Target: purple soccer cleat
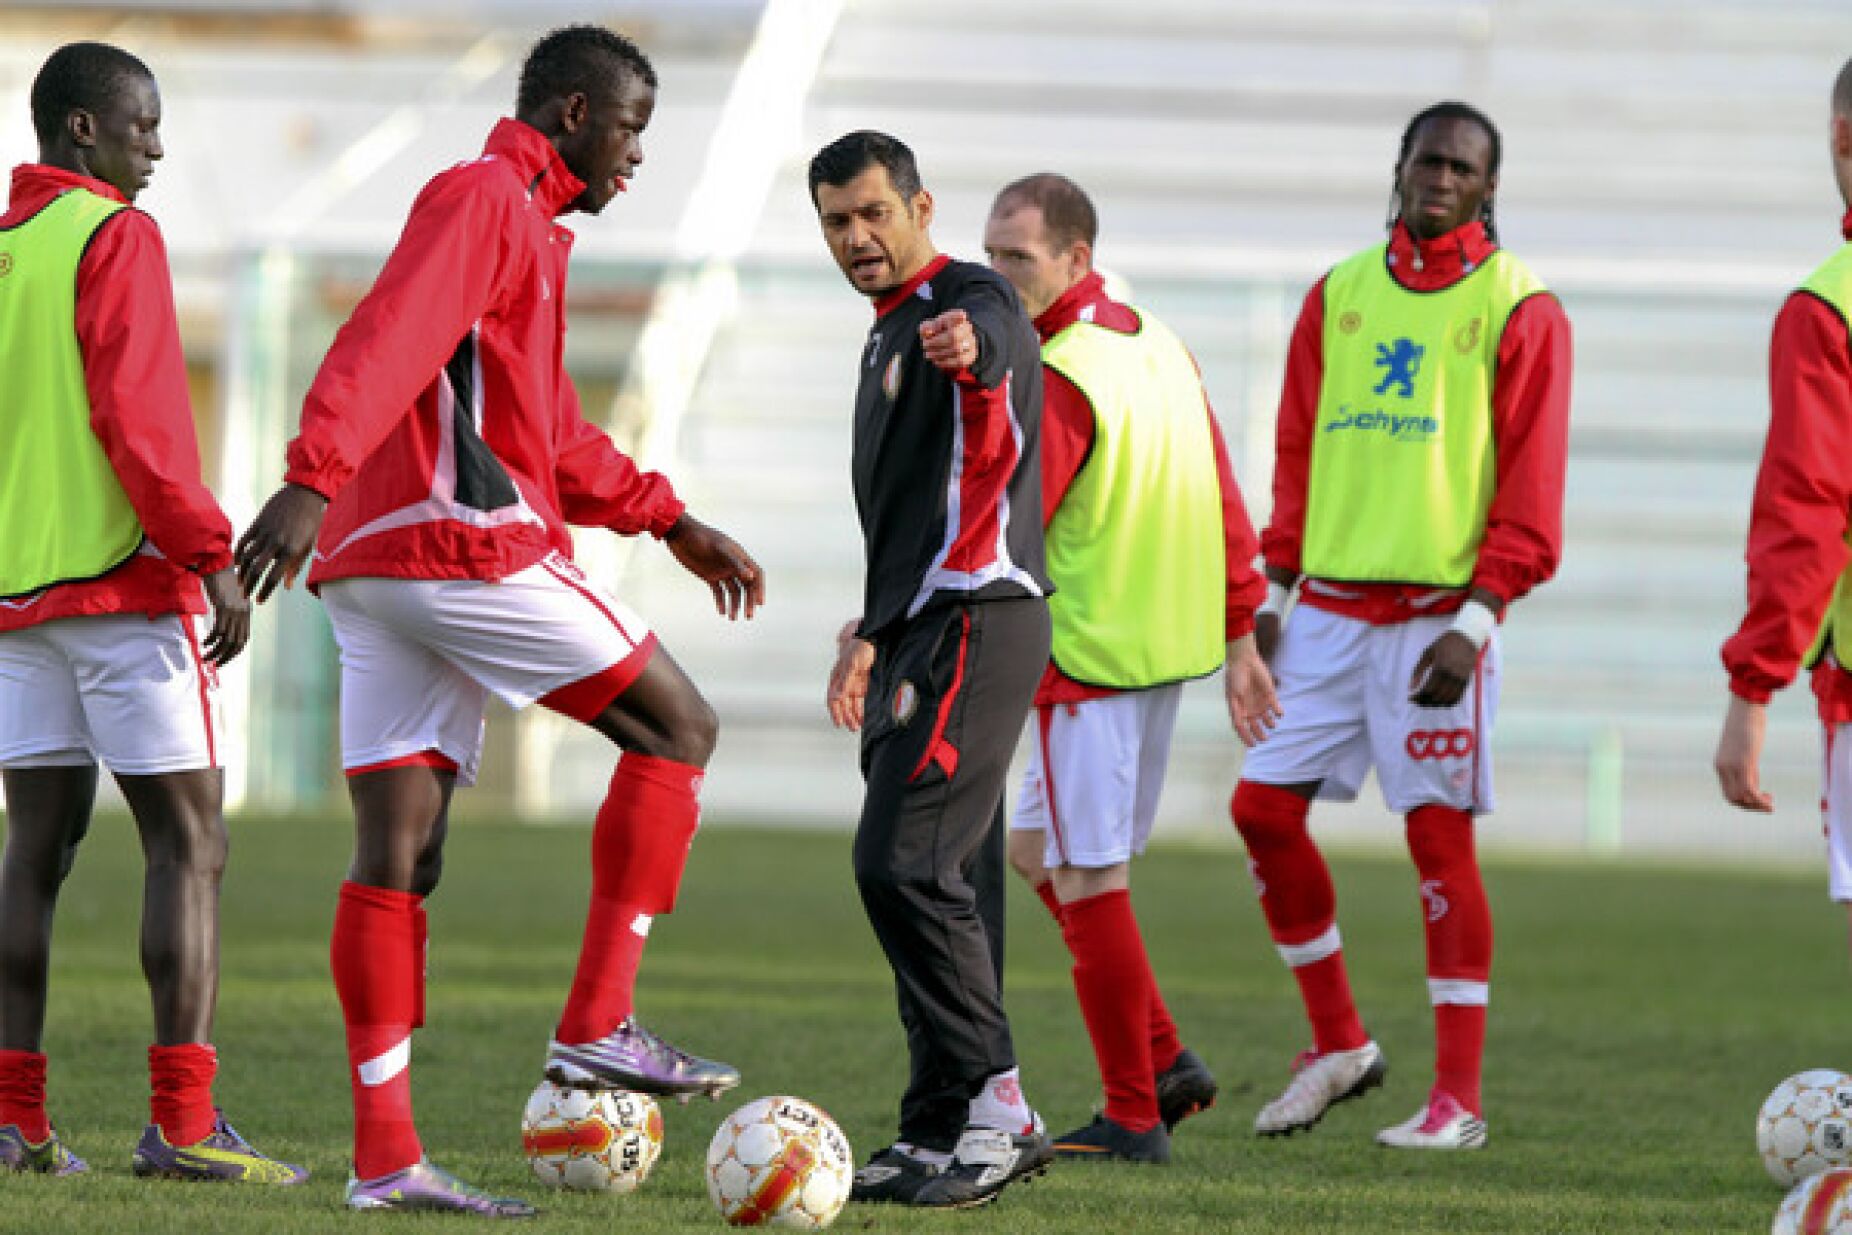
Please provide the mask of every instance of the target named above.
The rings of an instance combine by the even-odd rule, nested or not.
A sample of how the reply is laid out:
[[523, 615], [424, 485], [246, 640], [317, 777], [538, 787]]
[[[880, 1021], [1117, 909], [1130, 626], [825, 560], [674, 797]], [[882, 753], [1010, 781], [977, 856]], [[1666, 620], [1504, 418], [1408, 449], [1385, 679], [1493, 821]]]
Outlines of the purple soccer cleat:
[[134, 1175], [192, 1181], [238, 1182], [277, 1185], [297, 1185], [308, 1179], [307, 1169], [272, 1159], [255, 1149], [231, 1127], [220, 1112], [215, 1110], [214, 1130], [195, 1144], [171, 1146], [158, 1125], [148, 1124], [131, 1157]]
[[698, 1093], [714, 1098], [739, 1084], [741, 1074], [728, 1064], [696, 1057], [669, 1044], [631, 1017], [610, 1034], [587, 1044], [551, 1043], [544, 1071], [547, 1079], [565, 1087], [590, 1090], [626, 1090], [676, 1098], [684, 1102]]
[[60, 1176], [80, 1174], [88, 1170], [87, 1163], [63, 1146], [54, 1128], [44, 1141], [35, 1145], [28, 1141], [16, 1125], [0, 1126], [0, 1169]]
[[413, 1165], [372, 1180], [349, 1179], [345, 1194], [345, 1206], [353, 1210], [456, 1212], [491, 1218], [528, 1218], [536, 1216], [537, 1210], [520, 1199], [495, 1197], [424, 1160]]

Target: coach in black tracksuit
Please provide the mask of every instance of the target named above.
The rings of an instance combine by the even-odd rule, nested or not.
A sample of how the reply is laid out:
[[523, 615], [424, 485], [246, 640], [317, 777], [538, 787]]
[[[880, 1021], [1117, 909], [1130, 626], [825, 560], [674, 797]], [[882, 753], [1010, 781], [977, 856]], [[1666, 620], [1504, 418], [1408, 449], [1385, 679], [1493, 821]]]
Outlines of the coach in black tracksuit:
[[858, 1171], [854, 1198], [934, 1206], [974, 1204], [1047, 1163], [1053, 1151], [1023, 1097], [1001, 991], [1004, 902], [1003, 784], [1050, 646], [1037, 441], [1042, 398], [1039, 342], [1010, 285], [987, 268], [938, 256], [927, 233], [933, 207], [906, 146], [881, 134], [858, 132], [825, 147], [810, 165], [810, 187], [830, 249], [852, 284], [874, 301], [877, 318], [859, 357], [852, 479], [866, 546], [867, 576], [862, 616], [843, 633], [828, 700], [837, 724], [862, 730], [861, 764], [868, 787], [854, 845], [854, 871], [870, 921], [893, 969], [912, 1065], [898, 1140]]

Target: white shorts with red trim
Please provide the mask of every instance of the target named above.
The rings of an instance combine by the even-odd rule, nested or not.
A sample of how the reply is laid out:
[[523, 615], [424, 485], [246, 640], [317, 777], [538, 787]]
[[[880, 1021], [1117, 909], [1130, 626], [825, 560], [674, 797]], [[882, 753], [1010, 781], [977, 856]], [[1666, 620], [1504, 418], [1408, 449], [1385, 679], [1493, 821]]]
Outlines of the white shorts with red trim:
[[1045, 834], [1044, 865], [1095, 869], [1122, 864], [1146, 848], [1158, 807], [1182, 691], [1180, 683], [1074, 703], [1037, 707], [1031, 716], [1031, 749], [1011, 830], [1042, 830]]
[[1420, 708], [1409, 700], [1412, 672], [1426, 649], [1452, 625], [1452, 615], [1418, 617], [1395, 625], [1378, 625], [1300, 605], [1287, 622], [1273, 664], [1283, 719], [1266, 740], [1247, 752], [1242, 779], [1276, 786], [1321, 782], [1318, 798], [1354, 801], [1373, 766], [1388, 808], [1400, 814], [1431, 803], [1487, 814], [1494, 806], [1490, 736], [1497, 706], [1500, 671], [1499, 637], [1495, 631], [1485, 646], [1475, 678], [1459, 702], [1449, 708]]
[[1823, 787], [1822, 800], [1823, 828], [1828, 849], [1829, 894], [1837, 902], [1852, 902], [1852, 724], [1823, 724]]
[[557, 554], [502, 581], [351, 578], [329, 581], [320, 587], [342, 658], [341, 739], [344, 768], [359, 770], [435, 750], [457, 765], [459, 786], [473, 784], [479, 763], [487, 698], [492, 693], [514, 708], [524, 707], [575, 683], [603, 675], [613, 698], [644, 666], [656, 642], [646, 622], [590, 581], [568, 559]]
[[201, 658], [198, 619], [183, 615], [112, 614], [68, 617], [0, 634], [0, 767], [17, 768], [102, 765], [119, 775], [152, 775], [217, 767], [220, 725], [217, 672]]

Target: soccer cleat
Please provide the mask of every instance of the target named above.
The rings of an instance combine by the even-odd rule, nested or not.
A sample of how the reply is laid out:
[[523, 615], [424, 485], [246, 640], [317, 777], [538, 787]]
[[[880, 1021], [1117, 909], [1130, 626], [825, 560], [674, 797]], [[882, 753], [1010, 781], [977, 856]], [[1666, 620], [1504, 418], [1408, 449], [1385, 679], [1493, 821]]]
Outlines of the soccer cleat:
[[951, 1162], [920, 1188], [912, 1204], [928, 1208], [973, 1208], [989, 1203], [1010, 1183], [1043, 1173], [1056, 1154], [1039, 1117], [1035, 1116], [1029, 1132], [1016, 1134], [1000, 1129], [967, 1126], [955, 1146]]
[[308, 1176], [307, 1169], [271, 1159], [251, 1146], [225, 1120], [221, 1111], [214, 1111], [214, 1130], [199, 1141], [185, 1146], [171, 1146], [158, 1125], [148, 1124], [132, 1154], [132, 1168], [134, 1175], [193, 1181], [216, 1181], [287, 1185], [301, 1184]]
[[684, 1102], [698, 1093], [714, 1099], [740, 1083], [740, 1073], [728, 1064], [696, 1057], [669, 1044], [631, 1017], [610, 1034], [586, 1044], [551, 1042], [544, 1072], [548, 1079], [564, 1087], [591, 1090], [625, 1090], [676, 1098]]
[[371, 1180], [350, 1177], [345, 1192], [345, 1206], [351, 1210], [372, 1211], [412, 1211], [465, 1213], [490, 1218], [528, 1218], [536, 1216], [537, 1210], [531, 1205], [518, 1199], [496, 1197], [459, 1179], [424, 1159], [413, 1165]]
[[28, 1141], [16, 1125], [0, 1126], [0, 1169], [60, 1176], [80, 1174], [88, 1170], [87, 1163], [72, 1153], [63, 1145], [54, 1129], [50, 1131], [46, 1139], [36, 1145]]
[[1167, 1128], [1161, 1123], [1142, 1133], [1132, 1131], [1103, 1114], [1098, 1114], [1090, 1124], [1054, 1139], [1053, 1146], [1056, 1156], [1063, 1158], [1123, 1161], [1150, 1164], [1168, 1163], [1170, 1159], [1170, 1136]]
[[878, 1151], [862, 1166], [855, 1171], [849, 1199], [859, 1203], [888, 1203], [906, 1205], [916, 1204], [919, 1193], [926, 1183], [940, 1173], [940, 1167], [923, 1160], [892, 1144]]
[[1483, 1148], [1487, 1139], [1487, 1126], [1484, 1120], [1466, 1109], [1449, 1093], [1435, 1088], [1425, 1106], [1406, 1122], [1379, 1131], [1375, 1139], [1378, 1144], [1392, 1148], [1415, 1149], [1461, 1150]]
[[1218, 1091], [1217, 1082], [1201, 1058], [1188, 1048], [1183, 1048], [1173, 1063], [1156, 1077], [1156, 1094], [1160, 1115], [1167, 1130], [1173, 1130], [1183, 1119], [1213, 1107]]
[[1382, 1083], [1387, 1063], [1379, 1046], [1372, 1039], [1359, 1048], [1319, 1055], [1307, 1050], [1294, 1061], [1295, 1075], [1281, 1096], [1258, 1111], [1254, 1124], [1257, 1135], [1282, 1136], [1315, 1126], [1331, 1105], [1357, 1097]]

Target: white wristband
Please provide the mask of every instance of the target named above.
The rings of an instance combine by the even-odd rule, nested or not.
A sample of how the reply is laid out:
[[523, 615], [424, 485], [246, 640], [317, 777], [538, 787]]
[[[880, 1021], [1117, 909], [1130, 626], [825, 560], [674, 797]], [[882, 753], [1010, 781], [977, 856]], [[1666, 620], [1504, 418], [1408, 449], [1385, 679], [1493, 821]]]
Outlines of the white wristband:
[[1497, 626], [1498, 616], [1489, 606], [1475, 600], [1468, 600], [1457, 613], [1451, 630], [1467, 637], [1476, 648], [1483, 648]]
[[1258, 609], [1256, 614], [1269, 614], [1283, 618], [1292, 596], [1293, 591], [1291, 587], [1269, 580], [1266, 599]]

